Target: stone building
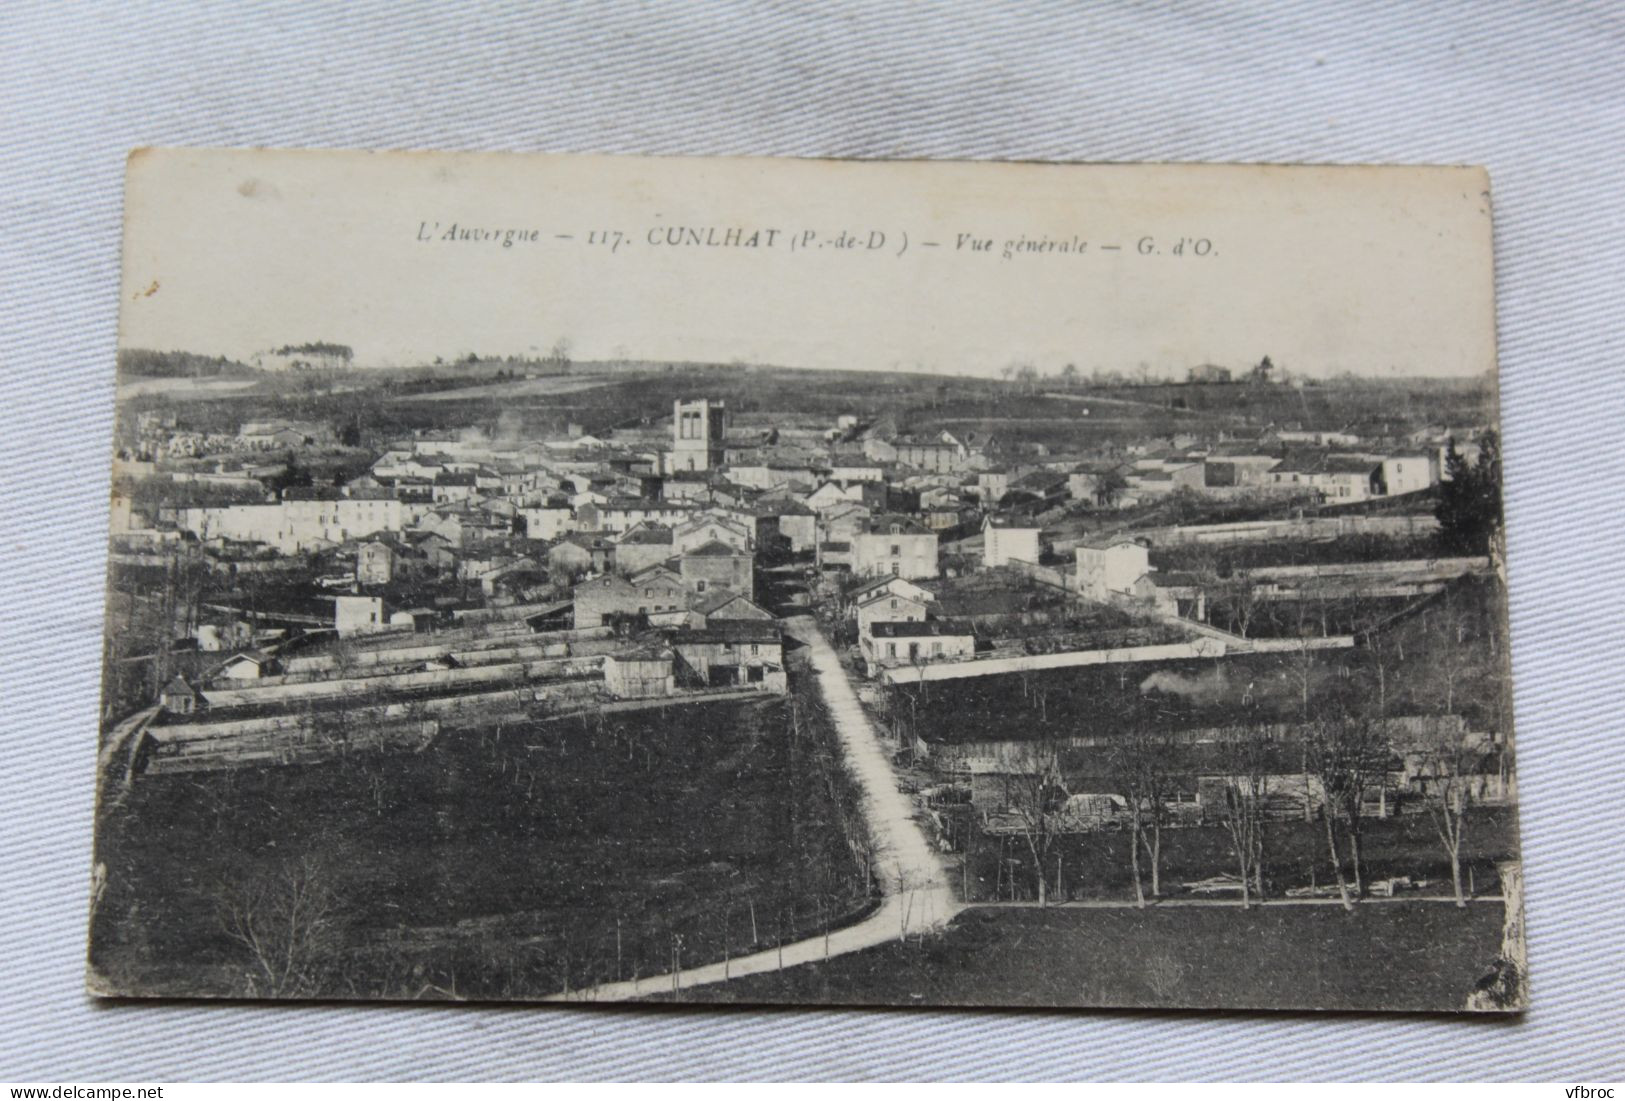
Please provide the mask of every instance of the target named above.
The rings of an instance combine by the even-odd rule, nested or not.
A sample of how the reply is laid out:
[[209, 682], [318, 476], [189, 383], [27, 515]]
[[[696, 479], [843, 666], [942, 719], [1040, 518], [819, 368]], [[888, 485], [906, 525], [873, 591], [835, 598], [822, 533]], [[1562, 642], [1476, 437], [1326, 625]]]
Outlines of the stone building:
[[578, 629], [596, 627], [621, 619], [645, 618], [655, 613], [687, 610], [689, 591], [682, 584], [666, 576], [652, 575], [635, 582], [616, 575], [605, 575], [578, 583], [573, 592], [574, 607], [573, 626]]
[[749, 554], [720, 541], [713, 540], [684, 553], [679, 560], [679, 571], [684, 583], [692, 593], [703, 594], [720, 587], [748, 596], [753, 593], [753, 560]]

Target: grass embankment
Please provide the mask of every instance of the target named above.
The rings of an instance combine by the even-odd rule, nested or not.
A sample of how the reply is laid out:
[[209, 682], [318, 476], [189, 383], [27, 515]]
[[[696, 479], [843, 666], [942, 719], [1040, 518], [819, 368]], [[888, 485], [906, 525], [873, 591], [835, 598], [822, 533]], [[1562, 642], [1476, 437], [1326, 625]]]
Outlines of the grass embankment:
[[1366, 904], [1350, 914], [1335, 906], [1217, 907], [1148, 909], [971, 909], [942, 933], [777, 972], [684, 991], [683, 1000], [746, 1003], [985, 1005], [1015, 1006], [1443, 1011], [1461, 1008], [1477, 981], [1488, 972], [1500, 946], [1502, 906], [1482, 902], [1462, 911], [1445, 903]]

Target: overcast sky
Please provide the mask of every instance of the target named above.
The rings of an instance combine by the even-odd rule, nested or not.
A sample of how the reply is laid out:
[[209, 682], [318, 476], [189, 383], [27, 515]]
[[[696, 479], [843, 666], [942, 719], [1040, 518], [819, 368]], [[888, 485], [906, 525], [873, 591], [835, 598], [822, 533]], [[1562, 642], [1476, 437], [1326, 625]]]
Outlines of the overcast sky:
[[[995, 374], [1009, 363], [1166, 372], [1206, 361], [1243, 368], [1266, 354], [1294, 372], [1473, 376], [1493, 367], [1492, 269], [1486, 184], [1477, 170], [1079, 166], [247, 152], [157, 150], [133, 157], [128, 184], [121, 345], [242, 357], [315, 339], [352, 345], [360, 365], [410, 364], [460, 356], [541, 353], [565, 337], [579, 359], [619, 357]], [[1063, 247], [1005, 255], [1006, 245], [1026, 239]], [[445, 240], [452, 226], [485, 239]], [[615, 250], [590, 236], [620, 232]], [[751, 241], [757, 246], [695, 244], [700, 241]], [[526, 235], [504, 248], [503, 230]]]

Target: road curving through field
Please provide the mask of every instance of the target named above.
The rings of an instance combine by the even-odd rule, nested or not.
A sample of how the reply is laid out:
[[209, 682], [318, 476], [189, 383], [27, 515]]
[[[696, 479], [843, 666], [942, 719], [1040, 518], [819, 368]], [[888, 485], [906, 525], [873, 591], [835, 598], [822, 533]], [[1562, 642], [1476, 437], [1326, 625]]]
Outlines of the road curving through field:
[[883, 895], [882, 905], [863, 920], [845, 927], [777, 947], [672, 973], [610, 983], [553, 995], [545, 1001], [622, 1001], [663, 994], [808, 963], [869, 948], [943, 926], [962, 908], [953, 895], [946, 867], [914, 817], [911, 800], [898, 790], [894, 773], [873, 723], [863, 710], [837, 654], [809, 616], [797, 616], [784, 621], [791, 635], [808, 647], [811, 666], [843, 747], [844, 762], [863, 792], [863, 808], [873, 846], [873, 864]]

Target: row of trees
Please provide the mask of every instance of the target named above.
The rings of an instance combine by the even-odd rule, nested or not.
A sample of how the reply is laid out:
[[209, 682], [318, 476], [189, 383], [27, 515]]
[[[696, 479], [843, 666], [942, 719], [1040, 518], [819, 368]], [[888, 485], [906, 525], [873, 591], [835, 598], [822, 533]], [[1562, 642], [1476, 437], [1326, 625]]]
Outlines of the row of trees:
[[[1141, 361], [1131, 372], [1096, 367], [1089, 373], [1089, 381], [1096, 386], [1149, 385], [1170, 380], [1156, 377], [1150, 364]], [[1013, 384], [1020, 390], [1034, 392], [1044, 376], [1036, 365], [1028, 361], [1015, 361], [1000, 368], [1000, 377]], [[1237, 371], [1237, 376], [1259, 384], [1267, 384], [1273, 381], [1277, 368], [1267, 354], [1260, 362], [1244, 373]], [[1058, 369], [1053, 376], [1069, 389], [1077, 387], [1085, 376], [1075, 363], [1069, 362]]]
[[161, 351], [149, 349], [120, 349], [116, 361], [119, 375], [126, 378], [147, 377], [204, 378], [247, 371], [247, 365], [223, 356], [208, 356], [182, 351]]
[[315, 341], [294, 345], [284, 345], [273, 350], [271, 354], [282, 357], [303, 357], [295, 359], [292, 365], [297, 368], [307, 368], [317, 366], [348, 366], [353, 359], [353, 350], [350, 346], [326, 341]]
[[[1220, 662], [1211, 678], [1171, 676], [1173, 697], [1127, 683], [1091, 700], [1095, 744], [1075, 749], [1067, 742], [1069, 713], [1050, 706], [1050, 693], [1064, 684], [1039, 674], [1021, 677], [1021, 698], [1010, 695], [1009, 720], [1036, 736], [1017, 754], [1004, 800], [1041, 879], [1054, 858], [1050, 850], [1081, 825], [1060, 812], [1068, 796], [1066, 776], [1088, 776], [1088, 790], [1114, 793], [1121, 802], [1111, 824], [1123, 828], [1137, 901], [1161, 895], [1163, 829], [1192, 820], [1174, 797], [1199, 792], [1204, 823], [1224, 831], [1244, 906], [1266, 895], [1267, 823], [1294, 816], [1318, 824], [1344, 906], [1367, 896], [1366, 829], [1371, 813], [1393, 810], [1394, 775], [1402, 776], [1403, 798], [1423, 808], [1449, 865], [1458, 904], [1465, 904], [1462, 853], [1473, 807], [1484, 791], [1505, 784], [1511, 766], [1509, 740], [1474, 731], [1504, 732], [1508, 721], [1500, 587], [1492, 578], [1454, 585], [1407, 609], [1396, 623], [1390, 605], [1369, 609], [1358, 649], [1328, 653], [1306, 645], [1287, 651], [1271, 666], [1250, 665], [1230, 689]], [[1192, 727], [1218, 741], [1192, 742]], [[1317, 634], [1306, 621], [1301, 635]]]
[[[559, 337], [544, 355], [487, 355], [472, 351], [454, 358], [451, 362], [456, 365], [470, 367], [486, 364], [505, 364], [514, 365], [516, 369], [513, 374], [526, 367], [539, 367], [553, 373], [568, 373], [572, 365], [573, 341], [567, 337]], [[436, 356], [432, 362], [433, 367], [446, 366], [448, 361], [442, 356]], [[510, 372], [498, 371], [496, 377], [509, 377]], [[624, 361], [625, 355], [616, 355], [617, 360]], [[619, 354], [625, 349], [617, 348]]]
[[[1226, 731], [1200, 779], [1186, 757], [1190, 745], [1173, 732], [1145, 726], [1125, 733], [1104, 752], [1105, 784], [1120, 801], [1118, 811], [1101, 819], [1122, 830], [1136, 903], [1142, 907], [1163, 896], [1165, 830], [1195, 824], [1177, 810], [1179, 798], [1200, 788], [1210, 802], [1203, 809], [1206, 825], [1224, 832], [1242, 908], [1266, 901], [1269, 824], [1300, 815], [1306, 825], [1318, 820], [1342, 905], [1350, 910], [1371, 892], [1364, 847], [1371, 816], [1387, 809], [1389, 776], [1401, 753], [1422, 782], [1417, 793], [1450, 866], [1456, 906], [1467, 905], [1462, 856], [1469, 819], [1486, 773], [1494, 773], [1496, 748], [1448, 723], [1402, 746], [1396, 745], [1386, 725], [1373, 718], [1342, 715], [1305, 724], [1290, 745], [1277, 741], [1267, 728], [1237, 728]], [[1068, 797], [1060, 752], [1044, 746], [1003, 778], [1004, 815], [1031, 859], [1033, 895], [1044, 906], [1050, 893], [1050, 869], [1059, 882], [1059, 851], [1066, 837], [1087, 824], [1064, 810]], [[1298, 755], [1296, 771], [1283, 771], [1282, 758], [1287, 751]]]

